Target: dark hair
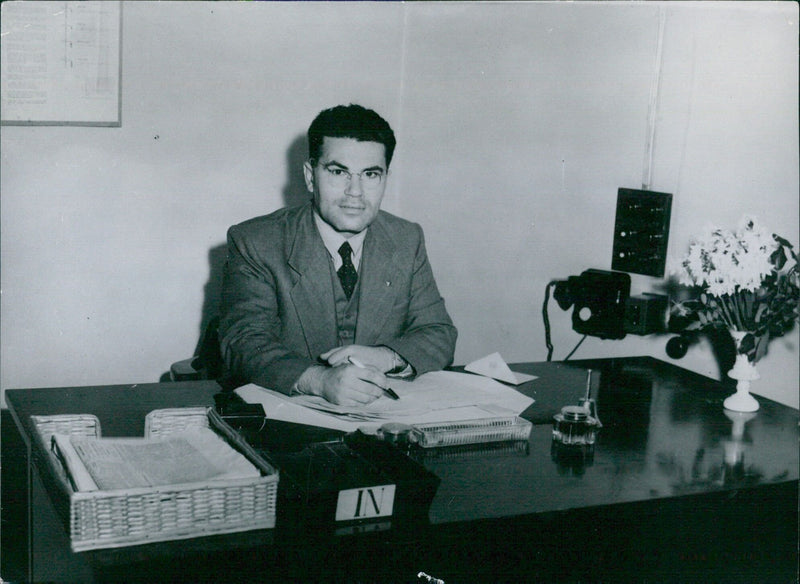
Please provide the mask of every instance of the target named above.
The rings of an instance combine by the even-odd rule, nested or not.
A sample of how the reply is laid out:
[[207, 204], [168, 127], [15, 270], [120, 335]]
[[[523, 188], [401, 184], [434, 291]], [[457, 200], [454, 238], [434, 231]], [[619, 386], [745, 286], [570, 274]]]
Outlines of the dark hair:
[[374, 111], [353, 103], [347, 106], [341, 105], [321, 111], [311, 124], [307, 134], [309, 150], [309, 157], [313, 160], [318, 160], [320, 156], [324, 137], [341, 138], [350, 138], [360, 141], [369, 141], [381, 143], [385, 146], [385, 154], [387, 169], [391, 161], [396, 143], [394, 133], [387, 121]]

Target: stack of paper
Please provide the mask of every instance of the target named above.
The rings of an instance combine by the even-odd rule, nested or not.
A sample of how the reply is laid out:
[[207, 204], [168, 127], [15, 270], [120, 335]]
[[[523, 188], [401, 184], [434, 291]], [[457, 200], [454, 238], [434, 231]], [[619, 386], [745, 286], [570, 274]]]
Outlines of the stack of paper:
[[260, 473], [254, 465], [220, 438], [214, 431], [207, 428], [200, 428], [177, 433], [165, 438], [99, 438], [82, 436], [52, 435], [52, 446], [66, 468], [76, 491], [110, 490], [246, 478], [259, 477]]
[[427, 373], [411, 381], [392, 379], [390, 385], [400, 399], [395, 401], [384, 396], [369, 404], [356, 407], [338, 406], [316, 396], [300, 396], [290, 397], [252, 384], [238, 388], [236, 392], [248, 403], [261, 403], [268, 418], [350, 431], [357, 429], [374, 429], [387, 422], [397, 422], [411, 424], [458, 421], [501, 416], [517, 415], [533, 403], [533, 399], [490, 378], [463, 373], [437, 371]]

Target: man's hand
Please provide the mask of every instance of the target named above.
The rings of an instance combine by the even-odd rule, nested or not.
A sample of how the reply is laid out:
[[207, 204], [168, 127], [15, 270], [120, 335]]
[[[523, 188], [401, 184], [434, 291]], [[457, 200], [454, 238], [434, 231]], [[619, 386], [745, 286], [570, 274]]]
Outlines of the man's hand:
[[320, 396], [332, 403], [345, 406], [362, 405], [370, 403], [383, 395], [382, 387], [388, 387], [388, 380], [381, 372], [371, 366], [363, 368], [350, 364], [345, 364], [333, 367], [315, 366], [308, 369], [302, 374], [297, 383], [298, 390], [302, 393]]
[[348, 346], [338, 347], [321, 354], [320, 358], [333, 367], [340, 365], [349, 363], [350, 358], [354, 359], [357, 363], [373, 367], [379, 371], [385, 373], [391, 371], [398, 363], [399, 356], [390, 348], [382, 346], [346, 345]]

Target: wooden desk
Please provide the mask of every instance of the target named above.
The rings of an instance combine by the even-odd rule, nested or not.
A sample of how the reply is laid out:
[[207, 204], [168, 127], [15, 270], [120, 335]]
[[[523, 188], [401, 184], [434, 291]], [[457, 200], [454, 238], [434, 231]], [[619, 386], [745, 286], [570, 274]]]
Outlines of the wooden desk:
[[[511, 369], [539, 376], [518, 388], [537, 400], [523, 415], [535, 423], [527, 450], [426, 460], [425, 465], [442, 480], [428, 513], [429, 524], [412, 533], [390, 530], [358, 535], [299, 538], [276, 538], [272, 530], [77, 554], [71, 553], [62, 527], [52, 521], [42, 528], [40, 516], [50, 513], [37, 485], [44, 468], [36, 468], [36, 444], [31, 445], [31, 414], [92, 413], [99, 417], [104, 436], [141, 436], [145, 415], [152, 409], [212, 404], [218, 386], [213, 382], [51, 389], [10, 390], [5, 393], [10, 410], [28, 446], [30, 456], [31, 570], [33, 581], [287, 581], [333, 581], [416, 582], [420, 570], [448, 582], [525, 581], [639, 582], [643, 581], [790, 582], [797, 578], [798, 514], [798, 411], [760, 397], [761, 411], [746, 423], [742, 438], [732, 437], [733, 422], [722, 409], [722, 401], [732, 390], [715, 381], [648, 357], [583, 361], [518, 364]], [[560, 459], [552, 452], [551, 419], [561, 406], [575, 403], [584, 394], [587, 368], [593, 368], [599, 415], [603, 425], [591, 460]]]

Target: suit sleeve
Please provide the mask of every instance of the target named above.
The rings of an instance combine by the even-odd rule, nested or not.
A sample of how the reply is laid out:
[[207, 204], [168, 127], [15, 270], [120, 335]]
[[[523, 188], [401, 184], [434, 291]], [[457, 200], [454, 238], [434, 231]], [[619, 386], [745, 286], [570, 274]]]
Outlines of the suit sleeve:
[[452, 364], [457, 336], [457, 331], [445, 307], [444, 300], [439, 293], [427, 255], [423, 232], [420, 226], [415, 224], [417, 245], [413, 261], [408, 313], [404, 328], [400, 335], [383, 343], [391, 348], [404, 358], [414, 369], [415, 373], [419, 375], [429, 371], [440, 370]]
[[223, 281], [220, 311], [220, 346], [223, 358], [229, 374], [239, 383], [252, 383], [288, 394], [297, 378], [315, 362], [306, 356], [293, 352], [281, 342], [277, 279], [268, 266], [268, 262], [259, 257], [262, 252], [256, 243], [243, 236], [234, 225], [228, 232], [228, 249]]

